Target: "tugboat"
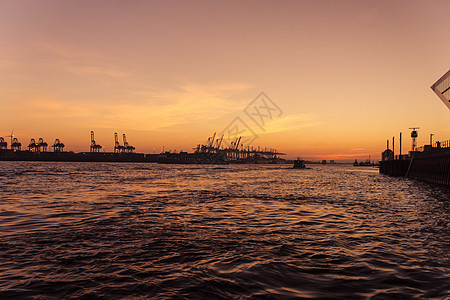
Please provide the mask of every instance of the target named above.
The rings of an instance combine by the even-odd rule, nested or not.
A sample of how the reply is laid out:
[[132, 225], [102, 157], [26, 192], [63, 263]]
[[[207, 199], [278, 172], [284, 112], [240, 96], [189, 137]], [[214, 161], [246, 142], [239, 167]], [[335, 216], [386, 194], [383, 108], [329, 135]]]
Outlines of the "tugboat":
[[304, 160], [299, 159], [301, 158], [296, 158], [298, 159], [294, 161], [294, 163], [293, 168], [296, 169], [306, 169], [306, 165], [304, 164]]

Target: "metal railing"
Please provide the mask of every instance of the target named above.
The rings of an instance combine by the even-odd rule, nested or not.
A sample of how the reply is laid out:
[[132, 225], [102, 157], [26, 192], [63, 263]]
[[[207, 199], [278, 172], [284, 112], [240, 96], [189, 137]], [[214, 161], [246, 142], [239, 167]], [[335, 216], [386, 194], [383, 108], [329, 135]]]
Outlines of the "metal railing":
[[[434, 142], [431, 146], [431, 148], [450, 148], [450, 140], [446, 140], [444, 141], [438, 141]], [[430, 145], [423, 145], [425, 146], [421, 146], [417, 147], [415, 151], [419, 151], [419, 152], [423, 151], [427, 148], [430, 149]]]
[[443, 148], [449, 148], [450, 146], [450, 140], [446, 140], [442, 142], [436, 141], [438, 142], [433, 143], [433, 147], [440, 148], [438, 147]]

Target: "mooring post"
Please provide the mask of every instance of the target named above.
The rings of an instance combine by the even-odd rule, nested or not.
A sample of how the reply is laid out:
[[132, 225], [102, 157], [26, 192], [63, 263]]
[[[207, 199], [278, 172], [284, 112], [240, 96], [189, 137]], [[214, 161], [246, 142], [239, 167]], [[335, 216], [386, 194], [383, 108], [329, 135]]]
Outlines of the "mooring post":
[[392, 146], [393, 150], [392, 148], [393, 155], [394, 161], [395, 159], [395, 150], [394, 152], [395, 147], [394, 140], [394, 136], [392, 139]]

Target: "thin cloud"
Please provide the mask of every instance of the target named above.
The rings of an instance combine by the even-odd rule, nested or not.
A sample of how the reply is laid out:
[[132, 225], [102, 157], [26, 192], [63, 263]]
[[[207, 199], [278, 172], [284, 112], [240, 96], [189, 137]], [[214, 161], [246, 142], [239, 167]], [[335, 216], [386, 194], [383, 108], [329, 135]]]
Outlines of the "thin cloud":
[[67, 44], [61, 45], [63, 44], [57, 42], [41, 39], [39, 40], [34, 40], [29, 42], [30, 46], [33, 49], [38, 52], [49, 55], [49, 56], [58, 58], [81, 59], [102, 59], [105, 57], [98, 52], [90, 50], [86, 50], [86, 48], [80, 47], [73, 45]]
[[20, 59], [15, 55], [8, 60], [9, 64], [16, 63], [14, 64], [23, 63], [23, 59], [27, 60], [27, 64], [44, 67], [46, 70], [51, 69], [57, 69], [79, 75], [99, 75], [111, 77], [125, 77], [134, 75], [128, 71], [119, 68], [113, 64], [107, 62], [105, 58], [101, 53], [84, 48], [71, 44], [61, 44], [55, 41], [41, 40], [35, 40], [30, 42], [25, 49], [33, 49], [32, 51], [20, 50], [19, 55]]
[[319, 126], [322, 123], [316, 120], [312, 114], [291, 114], [293, 115], [288, 115], [274, 120], [268, 121], [264, 129], [265, 132], [270, 133], [275, 133], [284, 132], [301, 129], [303, 128]]
[[106, 65], [95, 65], [89, 64], [81, 65], [77, 65], [70, 63], [71, 64], [66, 64], [65, 69], [70, 72], [75, 73], [81, 74], [85, 74], [100, 75], [114, 77], [126, 77], [131, 76], [131, 74], [117, 70], [114, 67]]
[[[119, 103], [114, 102], [108, 103], [93, 100], [87, 104], [86, 102], [68, 101], [60, 100], [53, 97], [37, 97], [23, 101], [24, 105], [23, 115], [27, 120], [49, 118], [57, 118], [61, 122], [69, 122], [73, 124], [88, 124], [100, 128], [115, 128], [119, 126], [124, 128], [140, 130], [163, 130], [177, 126], [209, 121], [242, 109], [248, 103], [241, 101], [237, 101], [239, 93], [246, 89], [248, 85], [238, 83], [213, 86], [205, 86], [194, 84], [184, 85], [176, 90], [147, 92], [148, 101], [136, 101], [132, 99]], [[241, 108], [237, 103], [241, 103]]]

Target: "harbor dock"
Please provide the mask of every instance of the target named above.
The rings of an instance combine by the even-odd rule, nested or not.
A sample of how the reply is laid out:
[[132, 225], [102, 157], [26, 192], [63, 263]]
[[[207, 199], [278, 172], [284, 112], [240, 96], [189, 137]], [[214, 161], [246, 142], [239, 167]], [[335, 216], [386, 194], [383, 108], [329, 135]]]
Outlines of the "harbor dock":
[[[422, 147], [417, 147], [418, 127], [412, 127], [411, 137], [412, 139], [412, 148], [408, 155], [401, 155], [401, 144], [402, 140], [400, 132], [400, 156], [394, 156], [394, 151], [389, 149], [389, 139], [387, 143], [387, 148], [382, 154], [382, 161], [380, 161], [380, 173], [392, 176], [404, 176], [436, 184], [450, 186], [450, 141], [438, 142], [432, 143], [432, 138], [433, 134], [430, 135], [430, 143]], [[450, 69], [430, 87], [442, 102], [450, 109]], [[391, 145], [394, 147], [394, 137]]]
[[437, 184], [450, 186], [450, 147], [441, 147], [427, 145], [420, 151], [409, 152], [411, 154], [400, 159], [399, 158], [388, 160], [384, 160], [380, 161], [380, 173], [391, 176], [402, 176]]
[[91, 135], [90, 151], [77, 153], [70, 151], [64, 151], [65, 146], [58, 138], [51, 147], [54, 151], [47, 151], [48, 145], [41, 137], [37, 142], [33, 138], [27, 146], [28, 150], [22, 150], [22, 144], [11, 134], [11, 143], [8, 149], [8, 143], [2, 138], [0, 138], [0, 161], [54, 161], [77, 162], [150, 162], [168, 164], [227, 164], [231, 163], [240, 164], [271, 164], [284, 163], [287, 161], [280, 156], [285, 155], [272, 148], [253, 147], [249, 146], [245, 147], [241, 142], [241, 136], [232, 141], [226, 147], [223, 142], [223, 137], [215, 139], [215, 134], [207, 140], [206, 144], [200, 144], [193, 148], [194, 152], [176, 152], [166, 151], [156, 154], [135, 153], [135, 147], [128, 144], [125, 134], [123, 134], [123, 144], [120, 144], [117, 133], [114, 133], [114, 152], [106, 152], [103, 146], [95, 142], [94, 133], [92, 130]]

